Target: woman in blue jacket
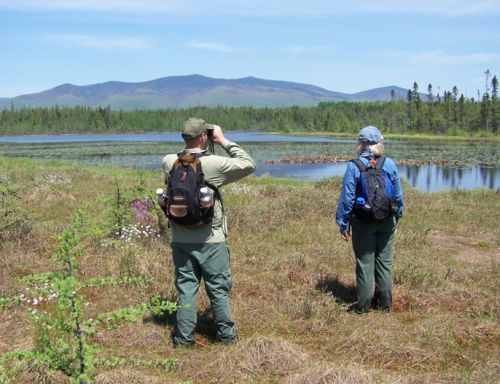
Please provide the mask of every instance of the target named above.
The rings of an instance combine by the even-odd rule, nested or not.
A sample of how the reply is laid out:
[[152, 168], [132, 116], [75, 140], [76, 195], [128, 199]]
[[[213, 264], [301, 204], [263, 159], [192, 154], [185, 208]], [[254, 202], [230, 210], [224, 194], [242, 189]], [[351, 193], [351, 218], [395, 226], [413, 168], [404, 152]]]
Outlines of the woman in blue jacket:
[[[392, 301], [392, 275], [393, 253], [392, 246], [397, 222], [401, 218], [403, 210], [403, 193], [399, 174], [396, 166], [390, 158], [385, 158], [383, 168], [391, 182], [394, 190], [393, 211], [387, 218], [381, 221], [374, 221], [358, 218], [353, 215], [353, 209], [360, 190], [361, 171], [353, 161], [349, 161], [343, 180], [343, 185], [336, 212], [336, 222], [339, 226], [341, 238], [346, 241], [352, 236], [352, 244], [356, 259], [356, 282], [358, 303], [355, 308], [357, 312], [363, 313], [368, 311], [372, 302], [372, 296], [376, 308], [384, 310], [390, 310]], [[359, 132], [356, 148], [356, 156], [367, 167], [379, 158], [384, 155], [383, 137], [379, 129], [373, 126], [366, 126]], [[375, 277], [375, 291], [373, 295], [373, 277]]]

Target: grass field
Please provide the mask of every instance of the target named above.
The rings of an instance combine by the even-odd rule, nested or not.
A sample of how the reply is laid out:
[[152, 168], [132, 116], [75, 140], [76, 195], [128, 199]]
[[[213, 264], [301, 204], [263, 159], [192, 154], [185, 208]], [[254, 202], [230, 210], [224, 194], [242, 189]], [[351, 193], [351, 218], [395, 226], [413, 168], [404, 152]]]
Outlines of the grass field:
[[[225, 346], [214, 343], [209, 303], [203, 288], [198, 301], [199, 323], [195, 349], [173, 349], [170, 339], [175, 316], [150, 312], [142, 305], [158, 294], [162, 300], [176, 301], [168, 234], [163, 232], [165, 222], [149, 209], [149, 221], [130, 215], [132, 201], [144, 202], [144, 193], [151, 196], [162, 180], [158, 172], [98, 167], [90, 167], [0, 158], [0, 381], [15, 383], [66, 383], [73, 379], [65, 371], [33, 357], [19, 358], [20, 351], [48, 353], [39, 335], [52, 332], [35, 320], [41, 312], [55, 317], [55, 299], [34, 297], [46, 293], [55, 273], [63, 269], [53, 256], [62, 241], [56, 239], [71, 227], [78, 208], [83, 212], [84, 226], [78, 231], [82, 249], [75, 278], [81, 282], [82, 320], [99, 319], [100, 323], [85, 338], [85, 343], [95, 349], [95, 368], [87, 368], [95, 383], [303, 383], [496, 383], [500, 375], [499, 224], [500, 200], [497, 191], [460, 191], [432, 194], [420, 193], [405, 186], [406, 209], [395, 239], [394, 304], [391, 313], [372, 312], [360, 316], [348, 310], [355, 301], [354, 258], [351, 245], [342, 242], [333, 219], [341, 182], [339, 178], [316, 183], [299, 183], [253, 178], [223, 188], [228, 219], [234, 285], [231, 298], [239, 339], [235, 345]], [[73, 353], [71, 344], [67, 354]]]

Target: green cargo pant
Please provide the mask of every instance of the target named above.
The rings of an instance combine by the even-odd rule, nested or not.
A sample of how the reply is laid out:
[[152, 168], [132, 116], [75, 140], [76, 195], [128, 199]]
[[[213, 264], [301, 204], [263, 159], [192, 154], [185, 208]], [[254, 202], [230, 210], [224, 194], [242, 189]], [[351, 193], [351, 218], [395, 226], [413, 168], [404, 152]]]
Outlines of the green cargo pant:
[[351, 220], [353, 249], [356, 257], [356, 280], [358, 304], [356, 309], [361, 312], [365, 312], [369, 310], [372, 299], [373, 285], [373, 275], [375, 278], [375, 290], [374, 297], [376, 307], [380, 309], [389, 310], [392, 302], [392, 276], [393, 254], [392, 247], [396, 225], [395, 217], [391, 216], [382, 222], [363, 222], [353, 217]]
[[228, 245], [225, 241], [220, 243], [204, 243], [200, 244], [172, 243], [172, 252], [175, 269], [175, 281], [179, 296], [176, 317], [176, 329], [173, 341], [177, 345], [194, 345], [194, 333], [197, 321], [196, 301], [201, 279], [203, 278], [207, 294], [209, 298], [216, 327], [216, 339], [223, 342], [231, 342], [235, 337], [235, 332], [229, 300], [229, 294], [232, 285]]

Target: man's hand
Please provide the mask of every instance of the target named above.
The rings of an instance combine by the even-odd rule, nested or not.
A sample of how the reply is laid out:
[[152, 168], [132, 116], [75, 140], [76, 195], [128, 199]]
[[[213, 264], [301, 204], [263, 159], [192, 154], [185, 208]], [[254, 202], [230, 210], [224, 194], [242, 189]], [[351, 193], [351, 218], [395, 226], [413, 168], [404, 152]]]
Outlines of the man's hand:
[[222, 130], [220, 126], [216, 125], [213, 125], [214, 129], [213, 128], [213, 133], [211, 138], [214, 143], [216, 144], [220, 144], [226, 141]]

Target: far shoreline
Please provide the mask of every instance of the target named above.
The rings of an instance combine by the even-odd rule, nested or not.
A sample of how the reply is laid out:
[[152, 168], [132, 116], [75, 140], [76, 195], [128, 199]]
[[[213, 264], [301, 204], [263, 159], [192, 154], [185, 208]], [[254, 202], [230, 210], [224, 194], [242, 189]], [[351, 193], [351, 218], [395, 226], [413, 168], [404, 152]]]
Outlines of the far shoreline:
[[[500, 143], [500, 136], [491, 134], [485, 135], [449, 135], [400, 133], [389, 133], [383, 132], [385, 141], [395, 140], [396, 141], [417, 141], [472, 142]], [[87, 131], [83, 132], [74, 132], [70, 133], [66, 132], [59, 133], [55, 132], [40, 134], [6, 134], [0, 135], [0, 142], [9, 143], [11, 140], [2, 141], [1, 138], [31, 137], [35, 138], [52, 137], [58, 137], [112, 135], [126, 136], [143, 135], [151, 135], [178, 134], [178, 131], [165, 131], [161, 132], [155, 131], [114, 132], [92, 132]], [[304, 131], [291, 132], [269, 131], [245, 130], [237, 130], [233, 131], [225, 131], [229, 134], [234, 133], [255, 133], [271, 135], [278, 135], [304, 137], [322, 137], [334, 139], [356, 140], [356, 133], [319, 131], [310, 132]], [[178, 141], [182, 141], [180, 137]]]

